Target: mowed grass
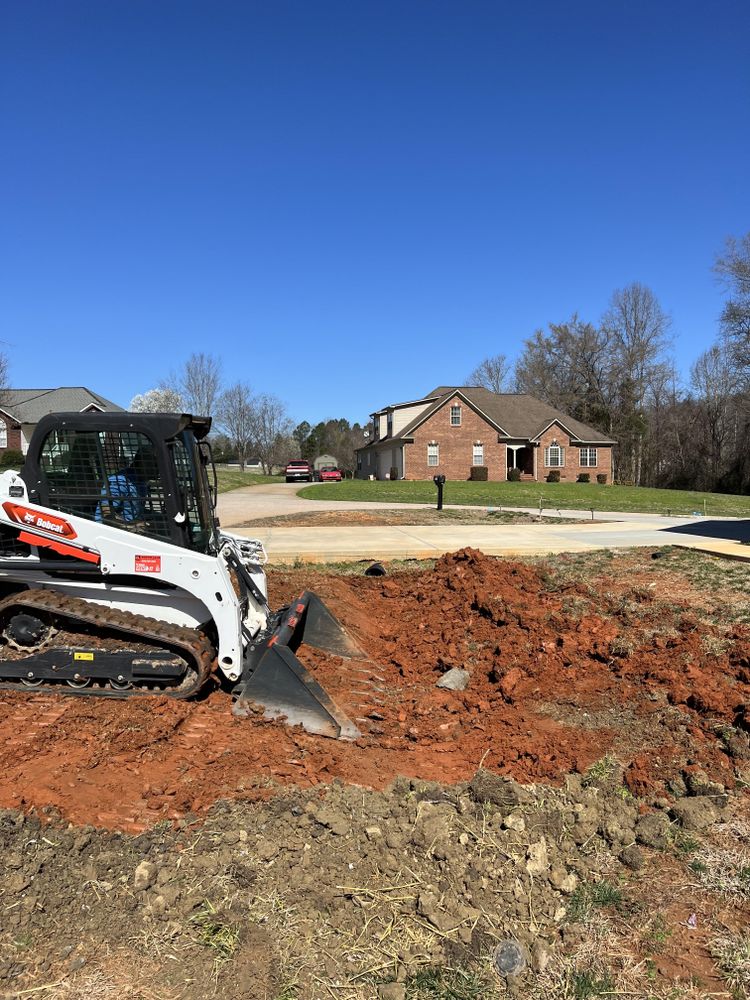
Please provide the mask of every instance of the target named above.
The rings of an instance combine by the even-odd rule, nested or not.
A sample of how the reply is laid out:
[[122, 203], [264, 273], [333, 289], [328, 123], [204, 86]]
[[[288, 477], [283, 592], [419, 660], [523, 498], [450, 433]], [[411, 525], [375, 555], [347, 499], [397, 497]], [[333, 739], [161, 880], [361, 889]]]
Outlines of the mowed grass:
[[277, 483], [284, 482], [284, 477], [280, 476], [268, 476], [255, 473], [243, 472], [239, 470], [226, 470], [218, 469], [217, 474], [219, 494], [225, 492], [247, 486], [255, 486], [270, 483]]
[[[610, 485], [567, 483], [489, 483], [452, 481], [446, 483], [444, 489], [444, 503], [490, 507], [539, 507], [540, 499], [545, 509], [577, 509], [601, 511], [654, 513], [658, 514], [750, 517], [750, 497], [689, 491]], [[303, 488], [299, 494], [303, 498], [349, 501], [369, 501], [431, 504], [436, 502], [437, 490], [432, 482], [418, 481], [376, 481], [352, 480], [334, 484], [318, 484]]]

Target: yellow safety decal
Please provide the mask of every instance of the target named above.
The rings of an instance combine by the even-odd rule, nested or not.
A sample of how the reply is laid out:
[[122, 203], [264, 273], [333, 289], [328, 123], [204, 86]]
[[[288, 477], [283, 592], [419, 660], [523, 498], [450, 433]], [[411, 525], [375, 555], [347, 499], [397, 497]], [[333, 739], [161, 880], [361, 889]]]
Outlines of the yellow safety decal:
[[74, 652], [74, 661], [94, 661], [94, 653], [88, 652]]

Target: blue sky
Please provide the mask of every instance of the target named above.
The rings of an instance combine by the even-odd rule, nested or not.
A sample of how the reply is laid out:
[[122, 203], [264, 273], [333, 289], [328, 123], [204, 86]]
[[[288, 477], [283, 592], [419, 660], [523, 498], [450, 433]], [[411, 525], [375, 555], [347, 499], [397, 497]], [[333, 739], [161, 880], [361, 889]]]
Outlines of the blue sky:
[[484, 356], [502, 351], [513, 356], [533, 329], [578, 313], [598, 320], [613, 290], [636, 280], [650, 286], [672, 318], [678, 364], [683, 371], [714, 338], [723, 296], [710, 267], [726, 236], [750, 230], [750, 59], [750, 5], [746, 2], [498, 2], [279, 0], [268, 2], [1, 0], [0, 13], [0, 112], [2, 116], [0, 259], [0, 336], [10, 357], [14, 387], [85, 384], [124, 405], [200, 349], [222, 357], [225, 377], [282, 396], [296, 419], [365, 418], [372, 409], [462, 380]]

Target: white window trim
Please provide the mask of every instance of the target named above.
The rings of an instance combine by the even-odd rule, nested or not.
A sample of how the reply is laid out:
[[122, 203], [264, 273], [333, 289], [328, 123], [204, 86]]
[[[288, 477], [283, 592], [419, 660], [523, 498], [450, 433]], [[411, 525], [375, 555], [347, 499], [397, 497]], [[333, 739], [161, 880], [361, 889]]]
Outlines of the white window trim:
[[[544, 452], [544, 467], [546, 468], [555, 469], [564, 468], [565, 462], [565, 447], [558, 445], [550, 445], [545, 447]], [[555, 463], [551, 461], [553, 448], [559, 454], [559, 462]]]
[[[584, 468], [592, 468], [598, 466], [598, 452], [596, 447], [584, 447], [580, 449], [580, 466]], [[593, 462], [591, 459], [593, 452]]]
[[[484, 466], [484, 445], [473, 445], [472, 450], [472, 462], [473, 466]], [[477, 454], [479, 457], [479, 461], [477, 461]]]
[[[454, 427], [461, 426], [462, 420], [462, 408], [460, 404], [452, 404], [450, 408], [450, 426]], [[457, 411], [457, 420], [454, 420], [454, 410]]]
[[[432, 468], [439, 467], [439, 444], [427, 444], [427, 466]], [[431, 449], [434, 449], [434, 454], [431, 454]]]
[[0, 417], [0, 448], [8, 448], [8, 430], [6, 421]]

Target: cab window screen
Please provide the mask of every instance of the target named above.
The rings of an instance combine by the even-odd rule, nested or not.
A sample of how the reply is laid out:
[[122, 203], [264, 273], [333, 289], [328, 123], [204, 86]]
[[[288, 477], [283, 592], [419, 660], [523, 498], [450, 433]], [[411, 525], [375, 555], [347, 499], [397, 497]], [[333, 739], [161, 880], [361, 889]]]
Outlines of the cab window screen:
[[42, 472], [47, 482], [50, 506], [58, 510], [169, 541], [170, 537], [165, 505], [164, 486], [160, 479], [156, 455], [150, 439], [140, 432], [79, 431], [62, 428], [52, 431], [44, 441], [40, 457]]

